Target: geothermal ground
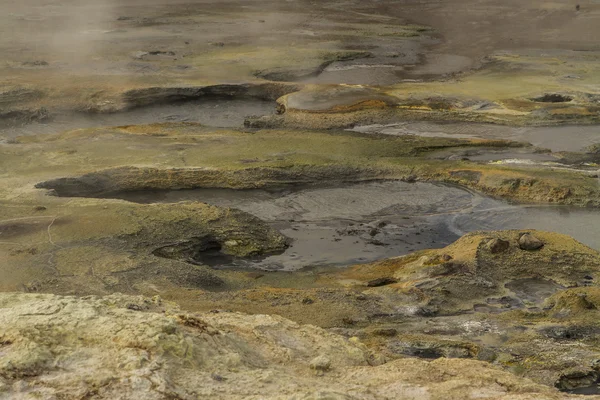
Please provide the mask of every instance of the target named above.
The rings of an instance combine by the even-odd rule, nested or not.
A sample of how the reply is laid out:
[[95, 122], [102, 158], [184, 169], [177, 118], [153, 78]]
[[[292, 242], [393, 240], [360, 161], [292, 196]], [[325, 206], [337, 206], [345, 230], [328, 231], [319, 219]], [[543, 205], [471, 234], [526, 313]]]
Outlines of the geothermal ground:
[[600, 398], [600, 99], [600, 4], [594, 1], [439, 0], [435, 2], [392, 0], [273, 1], [155, 0], [24, 0], [0, 6], [0, 400], [201, 399], [555, 399]]

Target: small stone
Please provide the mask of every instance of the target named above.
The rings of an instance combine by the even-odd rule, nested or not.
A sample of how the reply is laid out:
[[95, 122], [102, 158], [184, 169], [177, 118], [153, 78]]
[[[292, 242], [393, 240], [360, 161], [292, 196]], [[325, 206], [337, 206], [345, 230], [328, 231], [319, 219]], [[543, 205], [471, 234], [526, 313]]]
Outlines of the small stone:
[[307, 297], [302, 300], [302, 304], [307, 304], [305, 305], [312, 304], [314, 303], [314, 300], [310, 298]]
[[368, 355], [367, 359], [367, 363], [372, 366], [377, 366], [385, 364], [387, 362], [386, 358], [382, 354], [372, 353]]
[[47, 66], [50, 64], [46, 61], [42, 60], [36, 60], [34, 61], [29, 61], [23, 62], [23, 64], [21, 65], [32, 67], [40, 67]]
[[46, 207], [42, 206], [36, 206], [35, 208], [34, 206], [34, 211], [40, 212], [42, 211], [46, 211], [47, 209]]
[[540, 240], [534, 236], [529, 233], [523, 233], [519, 239], [519, 246], [522, 250], [526, 250], [530, 251], [537, 250], [543, 247], [544, 243]]
[[369, 281], [367, 284], [368, 287], [378, 287], [387, 285], [395, 283], [397, 283], [397, 280], [393, 278], [389, 277], [381, 277], [383, 278], [379, 278]]
[[133, 53], [132, 52], [132, 57], [136, 59], [142, 59], [146, 56], [150, 54], [149, 53], [144, 51], [137, 51]]
[[410, 175], [406, 177], [405, 181], [408, 183], [415, 183], [417, 180], [417, 176], [415, 175]]
[[507, 241], [500, 239], [495, 238], [489, 241], [487, 245], [489, 249], [492, 254], [496, 254], [504, 252], [509, 249], [510, 245], [511, 244]]
[[310, 364], [310, 368], [314, 370], [318, 373], [322, 373], [328, 371], [331, 367], [331, 360], [325, 356], [321, 355], [311, 360]]
[[441, 259], [445, 262], [451, 261], [454, 258], [448, 254], [443, 254], [441, 257]]
[[221, 382], [223, 382], [227, 380], [228, 379], [218, 374], [213, 373], [212, 375], [211, 373], [211, 378], [216, 381]]
[[127, 309], [135, 311], [141, 311], [142, 309], [143, 308], [139, 305], [134, 303], [128, 303], [126, 306]]

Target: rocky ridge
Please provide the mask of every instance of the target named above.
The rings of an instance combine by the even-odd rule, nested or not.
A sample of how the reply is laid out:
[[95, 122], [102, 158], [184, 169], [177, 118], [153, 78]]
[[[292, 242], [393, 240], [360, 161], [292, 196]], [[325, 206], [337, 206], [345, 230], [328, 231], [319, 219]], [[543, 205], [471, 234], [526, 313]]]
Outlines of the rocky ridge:
[[120, 295], [83, 298], [5, 293], [0, 295], [0, 322], [4, 328], [0, 334], [0, 399], [28, 400], [33, 399], [194, 399], [200, 397], [220, 399], [495, 399], [564, 399], [575, 398], [476, 361], [443, 359], [431, 362], [414, 359], [397, 360], [388, 363], [380, 356], [371, 352], [356, 338], [348, 339], [309, 325], [300, 325], [276, 316], [217, 313], [190, 314], [160, 300]]

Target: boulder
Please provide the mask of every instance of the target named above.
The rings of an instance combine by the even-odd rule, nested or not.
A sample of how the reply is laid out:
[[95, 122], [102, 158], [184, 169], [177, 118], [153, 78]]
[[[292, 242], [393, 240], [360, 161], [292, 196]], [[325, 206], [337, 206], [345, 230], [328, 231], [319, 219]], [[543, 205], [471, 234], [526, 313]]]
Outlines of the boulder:
[[544, 243], [533, 235], [529, 233], [525, 233], [520, 236], [518, 243], [519, 243], [519, 247], [523, 250], [532, 251], [537, 250], [543, 247]]

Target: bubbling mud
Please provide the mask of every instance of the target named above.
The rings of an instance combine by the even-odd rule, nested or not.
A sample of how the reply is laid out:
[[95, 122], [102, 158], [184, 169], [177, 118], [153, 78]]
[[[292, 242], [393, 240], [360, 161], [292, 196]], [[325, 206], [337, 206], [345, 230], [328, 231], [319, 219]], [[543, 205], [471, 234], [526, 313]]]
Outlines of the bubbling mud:
[[311, 266], [342, 266], [402, 255], [421, 249], [444, 247], [468, 232], [479, 230], [532, 229], [550, 230], [571, 235], [585, 244], [600, 250], [600, 218], [596, 211], [554, 206], [529, 206], [513, 205], [486, 197], [457, 187], [438, 184], [385, 181], [363, 183], [332, 187], [282, 187], [270, 190], [197, 189], [187, 190], [122, 192], [110, 195], [110, 197], [141, 203], [173, 203], [185, 201], [198, 201], [224, 207], [237, 208], [250, 213], [266, 221], [291, 239], [291, 246], [282, 254], [270, 256], [260, 261], [233, 261], [219, 266], [239, 266], [273, 270], [296, 270]]

